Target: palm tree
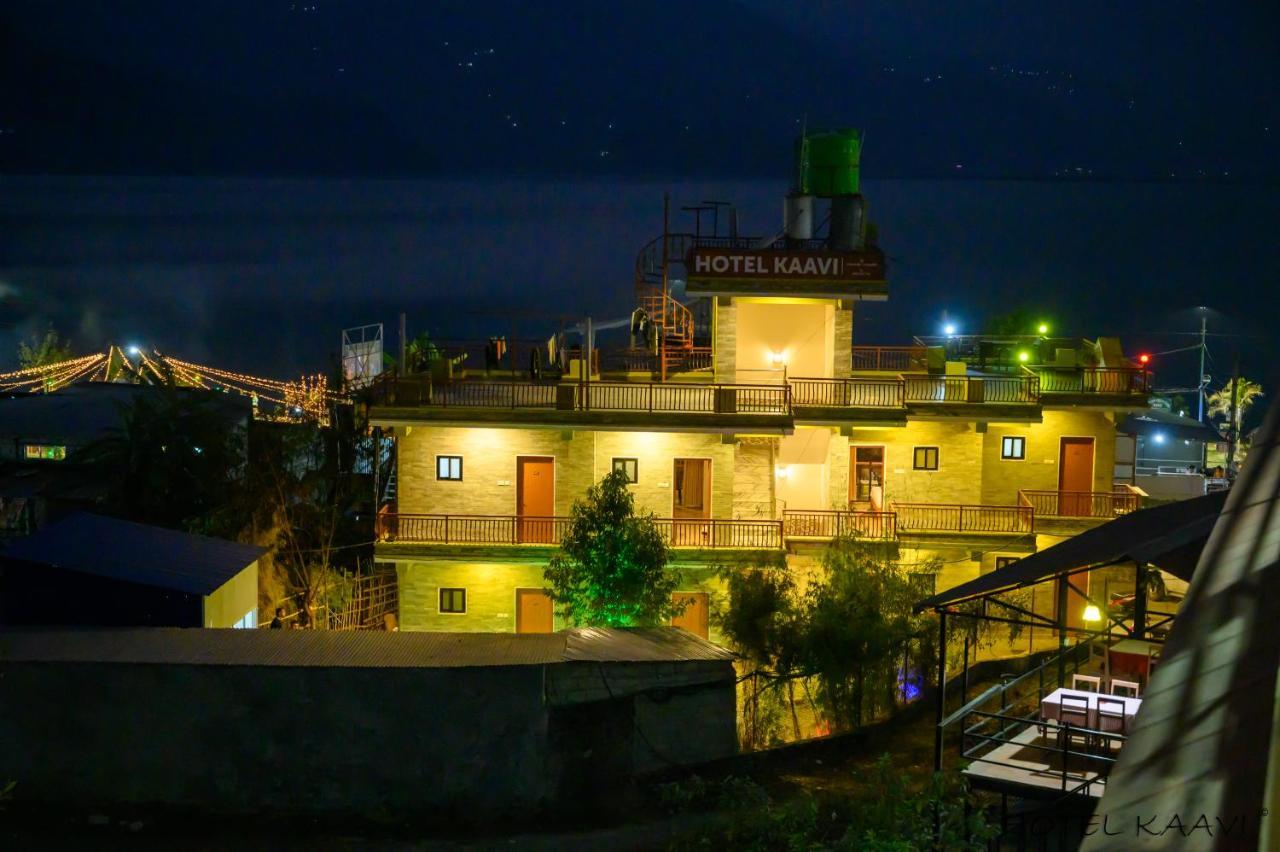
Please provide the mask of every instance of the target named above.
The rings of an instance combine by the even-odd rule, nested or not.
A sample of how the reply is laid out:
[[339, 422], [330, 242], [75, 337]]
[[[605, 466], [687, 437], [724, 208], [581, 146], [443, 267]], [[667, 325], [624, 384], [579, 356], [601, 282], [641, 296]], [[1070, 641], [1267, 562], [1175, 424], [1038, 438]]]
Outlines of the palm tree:
[[[1211, 416], [1218, 415], [1227, 419], [1228, 425], [1233, 423], [1238, 437], [1242, 429], [1243, 420], [1251, 405], [1264, 394], [1260, 385], [1241, 376], [1236, 383], [1234, 420], [1232, 416], [1232, 382], [1228, 381], [1221, 389], [1206, 396], [1208, 412]], [[1237, 436], [1232, 458], [1227, 459], [1228, 468], [1234, 470], [1238, 458], [1241, 463], [1249, 450]]]

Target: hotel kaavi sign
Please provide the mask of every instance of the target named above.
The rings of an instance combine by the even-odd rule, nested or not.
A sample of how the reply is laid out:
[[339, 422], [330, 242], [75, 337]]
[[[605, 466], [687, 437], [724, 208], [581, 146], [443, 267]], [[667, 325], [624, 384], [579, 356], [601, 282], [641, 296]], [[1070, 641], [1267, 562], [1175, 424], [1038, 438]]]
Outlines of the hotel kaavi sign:
[[700, 294], [740, 292], [747, 293], [813, 294], [817, 295], [846, 294], [882, 295], [886, 292], [883, 256], [878, 252], [847, 252], [762, 249], [712, 248], [694, 247], [686, 259], [689, 293]]

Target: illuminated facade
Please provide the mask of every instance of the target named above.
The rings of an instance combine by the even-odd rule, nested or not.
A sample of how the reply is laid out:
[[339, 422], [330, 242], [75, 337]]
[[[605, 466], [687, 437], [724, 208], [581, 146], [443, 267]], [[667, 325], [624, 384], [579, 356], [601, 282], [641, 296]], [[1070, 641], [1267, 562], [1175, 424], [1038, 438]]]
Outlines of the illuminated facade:
[[[551, 353], [516, 351], [482, 370], [446, 351], [416, 374], [388, 377], [373, 390], [370, 421], [397, 441], [394, 487], [379, 515], [377, 558], [398, 567], [402, 629], [536, 631], [562, 627], [541, 590], [543, 569], [567, 523], [570, 508], [591, 484], [615, 469], [628, 473], [638, 509], [658, 518], [694, 603], [676, 623], [715, 639], [716, 567], [763, 560], [803, 573], [831, 537], [848, 532], [883, 543], [909, 568], [941, 556], [943, 569], [929, 581], [943, 589], [1138, 506], [1134, 490], [1113, 491], [1117, 418], [1147, 405], [1147, 373], [1124, 357], [1116, 341], [1028, 337], [919, 339], [904, 347], [860, 347], [854, 337], [855, 312], [864, 302], [888, 299], [882, 255], [866, 236], [860, 201], [831, 197], [833, 229], [852, 203], [856, 222], [820, 239], [796, 225], [814, 198], [788, 197], [788, 235], [773, 241], [719, 234], [665, 234], [643, 249], [635, 267], [638, 304], [631, 348], [595, 348], [588, 328], [583, 345], [560, 354], [560, 370], [533, 368]], [[691, 307], [672, 298], [668, 284], [672, 267], [681, 266]]]

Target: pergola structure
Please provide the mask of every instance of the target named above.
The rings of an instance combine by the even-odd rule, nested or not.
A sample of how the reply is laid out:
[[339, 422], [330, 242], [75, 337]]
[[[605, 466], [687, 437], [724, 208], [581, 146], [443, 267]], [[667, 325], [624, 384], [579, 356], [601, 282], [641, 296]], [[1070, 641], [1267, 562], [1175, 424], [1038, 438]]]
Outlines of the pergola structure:
[[[1058, 664], [1060, 681], [1065, 677], [1065, 652], [1069, 634], [1112, 635], [1119, 634], [1137, 639], [1161, 641], [1152, 631], [1172, 620], [1171, 614], [1152, 620], [1148, 608], [1147, 573], [1157, 568], [1189, 582], [1228, 494], [1223, 492], [1133, 512], [918, 603], [915, 611], [934, 610], [938, 616], [938, 645], [937, 735], [935, 741], [935, 767], [941, 768], [946, 694], [946, 648], [948, 618], [970, 618], [1055, 630], [1059, 638]], [[1074, 579], [1084, 574], [1124, 564], [1133, 564], [1135, 590], [1132, 617], [1117, 617], [1110, 613], [1106, 601], [1094, 600]], [[1000, 596], [1047, 582], [1055, 583], [1056, 603], [1053, 616], [1036, 613]], [[1095, 629], [1083, 630], [1070, 624], [1067, 605], [1072, 592], [1098, 610], [1102, 623]]]

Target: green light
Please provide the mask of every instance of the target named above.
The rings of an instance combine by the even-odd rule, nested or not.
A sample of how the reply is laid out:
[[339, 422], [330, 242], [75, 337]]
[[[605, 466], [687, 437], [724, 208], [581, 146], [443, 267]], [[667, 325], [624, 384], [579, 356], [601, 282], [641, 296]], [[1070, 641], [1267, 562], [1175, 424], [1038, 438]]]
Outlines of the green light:
[[1030, 357], [1028, 352], [1024, 351], [1020, 351], [1018, 354], [1018, 360], [1023, 363], [1028, 362]]
[[1049, 332], [1049, 325], [1043, 322], [1039, 324], [1038, 329], [1039, 334], [1044, 335]]

